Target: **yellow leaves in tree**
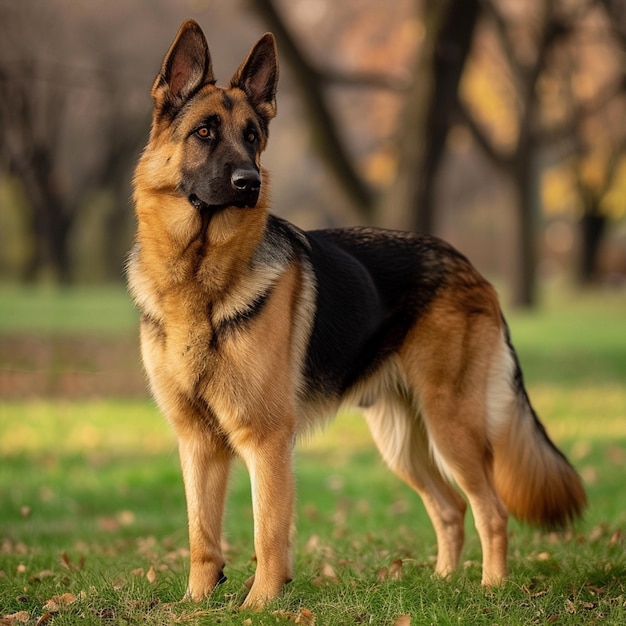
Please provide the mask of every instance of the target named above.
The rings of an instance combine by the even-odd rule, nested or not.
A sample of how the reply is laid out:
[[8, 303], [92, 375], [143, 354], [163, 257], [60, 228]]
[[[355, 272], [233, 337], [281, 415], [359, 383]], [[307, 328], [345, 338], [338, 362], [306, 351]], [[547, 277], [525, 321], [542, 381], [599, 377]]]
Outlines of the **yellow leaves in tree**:
[[546, 169], [542, 174], [540, 183], [541, 201], [544, 211], [547, 216], [553, 216], [572, 213], [580, 211], [580, 202], [576, 186], [576, 181], [573, 168], [569, 166], [557, 166]]

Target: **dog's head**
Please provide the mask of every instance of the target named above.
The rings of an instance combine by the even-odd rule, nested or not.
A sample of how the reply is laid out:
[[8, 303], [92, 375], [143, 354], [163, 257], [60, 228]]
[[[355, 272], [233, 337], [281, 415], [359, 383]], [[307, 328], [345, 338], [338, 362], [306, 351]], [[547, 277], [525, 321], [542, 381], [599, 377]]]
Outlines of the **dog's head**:
[[152, 88], [155, 104], [151, 137], [151, 146], [168, 145], [160, 154], [168, 154], [167, 162], [158, 164], [164, 173], [174, 166], [179, 179], [175, 185], [177, 194], [184, 195], [197, 210], [213, 212], [228, 207], [256, 207], [262, 184], [260, 156], [266, 145], [270, 120], [276, 115], [276, 93], [278, 70], [276, 47], [273, 35], [267, 33], [258, 41], [226, 87], [216, 87], [211, 58], [204, 34], [196, 22], [190, 20], [183, 23], [163, 62]]

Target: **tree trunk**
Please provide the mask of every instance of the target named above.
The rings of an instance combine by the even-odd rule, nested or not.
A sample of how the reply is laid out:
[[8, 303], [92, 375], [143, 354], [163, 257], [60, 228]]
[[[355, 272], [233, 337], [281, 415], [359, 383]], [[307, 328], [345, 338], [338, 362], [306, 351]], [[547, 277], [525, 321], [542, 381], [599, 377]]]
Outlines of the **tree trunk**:
[[586, 286], [597, 281], [599, 276], [598, 265], [598, 254], [603, 237], [606, 231], [607, 217], [600, 212], [597, 206], [593, 206], [590, 210], [585, 212], [580, 220], [581, 242], [581, 255], [579, 281]]
[[515, 203], [517, 224], [519, 235], [518, 240], [517, 261], [513, 284], [512, 305], [518, 308], [535, 308], [537, 299], [536, 285], [537, 251], [537, 244], [536, 239], [538, 210], [536, 192], [536, 182], [534, 174], [532, 152], [530, 145], [520, 149], [511, 172], [515, 196]]
[[446, 141], [453, 117], [458, 106], [458, 90], [465, 63], [471, 49], [475, 27], [480, 13], [480, 0], [453, 0], [444, 17], [438, 40], [435, 44], [433, 64], [434, 85], [424, 130], [425, 136], [424, 150], [426, 157], [421, 171], [413, 177], [414, 184], [409, 199], [412, 218], [411, 229], [417, 232], [431, 233], [435, 231], [436, 200], [435, 195], [435, 184], [441, 161], [445, 151]]
[[380, 200], [378, 215], [385, 225], [409, 230], [415, 227], [417, 219], [414, 214], [418, 207], [420, 185], [428, 155], [426, 143], [426, 134], [427, 122], [432, 116], [430, 109], [434, 102], [436, 83], [434, 72], [436, 54], [441, 33], [447, 16], [456, 0], [442, 0], [425, 4], [423, 17], [425, 36], [424, 40], [419, 48], [413, 73], [413, 81], [406, 98], [403, 115], [399, 123], [396, 179]]
[[71, 282], [72, 276], [69, 249], [69, 236], [72, 225], [72, 211], [64, 211], [67, 207], [62, 198], [56, 183], [52, 163], [52, 156], [46, 148], [34, 148], [29, 158], [24, 157], [15, 160], [14, 165], [32, 212], [30, 218], [30, 231], [33, 236], [33, 251], [31, 257], [26, 263], [23, 276], [27, 282], [35, 282], [48, 272], [55, 281], [65, 284]]

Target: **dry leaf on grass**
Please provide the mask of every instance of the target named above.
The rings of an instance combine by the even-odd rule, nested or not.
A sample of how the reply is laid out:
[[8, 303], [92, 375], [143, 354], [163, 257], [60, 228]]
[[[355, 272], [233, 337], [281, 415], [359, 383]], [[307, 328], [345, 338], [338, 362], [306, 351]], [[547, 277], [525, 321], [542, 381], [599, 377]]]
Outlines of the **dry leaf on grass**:
[[402, 577], [402, 571], [403, 563], [402, 559], [395, 559], [391, 564], [389, 568], [389, 578], [392, 580], [400, 580]]
[[285, 619], [290, 622], [304, 626], [315, 626], [315, 616], [309, 609], [301, 608], [298, 614], [293, 613], [286, 611], [275, 611], [274, 614], [279, 616]]
[[322, 579], [335, 584], [339, 582], [339, 581], [334, 568], [330, 563], [326, 562], [322, 565], [320, 574]]
[[57, 595], [52, 597], [44, 604], [43, 609], [44, 610], [52, 613], [57, 612], [62, 608], [68, 606], [72, 604], [77, 601], [77, 596], [71, 593], [64, 593], [66, 594]]
[[146, 578], [152, 585], [155, 582], [157, 577], [156, 572], [154, 566], [151, 566], [146, 574]]
[[403, 615], [398, 616], [394, 622], [394, 626], [410, 626], [411, 620], [411, 616], [407, 614]]
[[12, 626], [15, 624], [23, 623], [27, 623], [30, 618], [30, 614], [26, 611], [21, 611], [16, 613], [8, 615], [3, 616], [0, 620], [0, 626]]
[[43, 570], [29, 577], [30, 584], [40, 582], [46, 579], [54, 576], [54, 572], [51, 570]]
[[77, 564], [72, 561], [68, 554], [64, 551], [61, 555], [61, 566], [71, 571], [79, 571], [83, 569], [85, 564], [85, 560], [84, 556], [81, 556]]
[[391, 563], [389, 567], [383, 567], [378, 570], [376, 579], [378, 583], [388, 580], [400, 580], [402, 577], [402, 571], [403, 563], [402, 559], [396, 559]]

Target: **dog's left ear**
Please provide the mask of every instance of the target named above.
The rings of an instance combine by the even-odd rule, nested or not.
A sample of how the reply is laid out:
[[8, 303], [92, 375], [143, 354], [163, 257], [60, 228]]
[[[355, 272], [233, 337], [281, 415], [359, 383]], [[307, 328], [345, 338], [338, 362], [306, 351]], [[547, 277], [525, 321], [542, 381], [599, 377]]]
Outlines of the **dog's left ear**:
[[276, 93], [279, 73], [277, 55], [277, 50], [274, 36], [270, 33], [266, 33], [252, 49], [248, 56], [235, 73], [231, 80], [230, 86], [241, 88], [249, 98], [258, 114], [267, 122], [275, 117], [277, 109], [276, 104]]

